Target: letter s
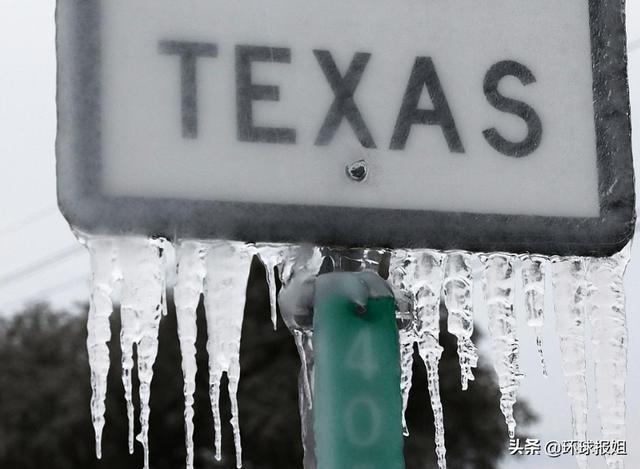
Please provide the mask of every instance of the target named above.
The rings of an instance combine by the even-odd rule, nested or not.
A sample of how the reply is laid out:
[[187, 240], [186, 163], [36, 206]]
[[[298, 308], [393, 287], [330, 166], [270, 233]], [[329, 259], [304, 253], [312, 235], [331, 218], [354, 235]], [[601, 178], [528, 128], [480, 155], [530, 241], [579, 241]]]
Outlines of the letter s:
[[494, 128], [484, 130], [483, 135], [490, 145], [499, 152], [505, 155], [518, 158], [527, 156], [535, 151], [541, 143], [543, 130], [541, 121], [535, 110], [526, 103], [501, 95], [498, 89], [499, 82], [506, 76], [513, 76], [519, 79], [523, 85], [528, 85], [536, 82], [536, 78], [526, 66], [514, 61], [501, 61], [492, 66], [486, 74], [484, 82], [484, 92], [487, 99], [492, 106], [500, 111], [513, 114], [524, 120], [528, 128], [527, 138], [519, 142], [513, 142], [506, 139]]

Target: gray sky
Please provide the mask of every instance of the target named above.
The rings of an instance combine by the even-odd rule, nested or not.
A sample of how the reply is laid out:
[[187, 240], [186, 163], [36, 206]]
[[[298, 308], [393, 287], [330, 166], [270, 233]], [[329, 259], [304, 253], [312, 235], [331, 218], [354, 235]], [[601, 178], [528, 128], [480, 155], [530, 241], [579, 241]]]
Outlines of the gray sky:
[[[30, 300], [47, 299], [59, 306], [87, 299], [88, 257], [78, 246], [66, 223], [56, 209], [54, 144], [55, 138], [55, 73], [53, 1], [33, 0], [0, 0], [0, 56], [2, 60], [0, 114], [0, 150], [4, 163], [0, 178], [0, 312], [11, 312]], [[520, 327], [523, 353], [523, 369], [527, 375], [521, 393], [543, 418], [541, 424], [532, 430], [543, 439], [570, 439], [569, 411], [558, 359], [558, 345], [549, 323], [545, 333], [551, 378], [546, 381], [540, 376], [533, 337], [525, 327]], [[626, 281], [627, 287], [630, 335], [629, 436], [629, 468], [640, 467], [640, 392], [640, 368], [634, 365], [640, 360], [640, 290], [636, 287], [640, 280], [640, 248], [636, 248]], [[572, 458], [553, 459], [529, 458], [521, 464], [505, 460], [504, 468], [575, 468]], [[630, 78], [633, 109], [640, 109], [640, 45], [630, 56]], [[631, 42], [640, 40], [640, 3], [632, 1], [628, 3], [628, 29]], [[598, 423], [592, 389], [591, 396], [591, 438], [598, 438]], [[640, 156], [639, 135], [634, 134], [635, 153]], [[598, 469], [606, 467], [601, 460], [594, 460], [592, 467]], [[640, 120], [634, 118], [635, 128], [640, 129]]]

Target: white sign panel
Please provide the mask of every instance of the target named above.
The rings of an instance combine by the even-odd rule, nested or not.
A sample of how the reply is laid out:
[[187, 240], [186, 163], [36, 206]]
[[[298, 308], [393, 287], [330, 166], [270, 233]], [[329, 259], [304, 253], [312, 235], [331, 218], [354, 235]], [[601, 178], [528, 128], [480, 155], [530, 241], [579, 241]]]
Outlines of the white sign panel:
[[492, 0], [484, 3], [473, 0], [307, 0], [108, 0], [58, 0], [59, 99], [60, 128], [58, 150], [61, 207], [71, 222], [88, 231], [132, 231], [149, 235], [237, 238], [252, 241], [303, 241], [342, 245], [408, 246], [595, 254], [609, 253], [630, 238], [633, 228], [633, 192], [621, 1]]

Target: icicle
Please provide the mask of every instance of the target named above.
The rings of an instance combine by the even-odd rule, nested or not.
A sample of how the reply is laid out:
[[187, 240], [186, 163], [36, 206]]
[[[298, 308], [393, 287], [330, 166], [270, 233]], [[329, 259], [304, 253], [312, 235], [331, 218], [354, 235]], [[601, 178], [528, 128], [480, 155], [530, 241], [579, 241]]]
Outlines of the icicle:
[[[559, 337], [562, 365], [571, 407], [574, 440], [587, 441], [587, 407], [588, 401], [586, 375], [585, 332], [585, 301], [587, 297], [587, 287], [585, 278], [586, 270], [585, 259], [577, 258], [552, 258], [555, 312], [557, 333]], [[586, 455], [577, 455], [578, 464], [581, 469], [586, 469], [588, 462]]]
[[411, 263], [408, 252], [403, 250], [396, 250], [391, 254], [389, 273], [389, 279], [394, 289], [398, 311], [396, 313], [401, 351], [401, 386], [403, 434], [409, 437], [409, 431], [406, 420], [406, 412], [410, 391], [412, 386], [414, 345], [419, 336], [417, 329], [417, 320], [414, 314], [414, 301], [413, 296], [409, 291], [409, 274], [408, 269]]
[[275, 331], [277, 328], [277, 289], [275, 273], [276, 267], [280, 268], [285, 259], [287, 252], [287, 247], [283, 245], [259, 245], [257, 247], [258, 255], [265, 268], [269, 293], [270, 302], [271, 320]]
[[440, 397], [438, 368], [443, 349], [439, 344], [440, 298], [444, 274], [442, 266], [443, 255], [434, 251], [422, 250], [409, 251], [399, 250], [392, 253], [390, 272], [392, 282], [396, 288], [409, 293], [413, 303], [415, 314], [415, 326], [401, 331], [401, 342], [404, 346], [404, 357], [402, 373], [405, 384], [402, 393], [404, 401], [402, 408], [406, 408], [409, 391], [407, 381], [411, 373], [408, 368], [412, 361], [407, 358], [409, 343], [417, 343], [419, 353], [427, 368], [428, 385], [434, 418], [436, 446], [436, 452], [440, 469], [446, 468], [446, 450], [442, 407]]
[[[136, 308], [136, 292], [133, 279], [135, 276], [127, 267], [127, 279], [122, 288], [120, 345], [121, 349], [121, 357], [122, 379], [124, 390], [127, 409], [128, 429], [128, 449], [130, 454], [134, 454], [134, 416], [133, 393], [132, 372], [134, 365], [134, 346], [139, 340], [141, 326], [140, 315]], [[118, 244], [119, 254], [126, 259], [130, 254], [126, 248], [121, 240]], [[142, 282], [142, 278], [138, 281]]]
[[186, 469], [193, 469], [194, 454], [193, 435], [194, 429], [193, 418], [194, 414], [193, 407], [194, 402], [195, 382], [197, 370], [196, 355], [197, 321], [197, 309], [204, 286], [204, 280], [206, 273], [204, 262], [206, 251], [206, 246], [200, 242], [186, 241], [180, 244], [177, 251], [178, 270], [177, 275], [177, 282], [174, 289], [174, 299], [176, 308], [178, 332], [182, 359], [182, 368], [184, 380], [183, 390], [185, 402], [184, 418], [186, 451]]
[[128, 429], [128, 449], [130, 454], [134, 454], [134, 416], [133, 393], [132, 372], [134, 365], [134, 343], [137, 343], [140, 327], [140, 322], [134, 311], [121, 306], [121, 331], [120, 336], [122, 379], [127, 409]]
[[301, 433], [304, 452], [304, 469], [314, 469], [316, 464], [314, 452], [315, 443], [313, 429], [313, 394], [314, 372], [313, 333], [311, 330], [305, 330], [295, 329], [292, 331], [301, 361], [301, 368], [299, 376], [299, 406], [301, 418]]
[[545, 258], [538, 256], [522, 256], [522, 279], [525, 309], [527, 316], [527, 324], [535, 331], [536, 337], [536, 343], [542, 369], [543, 375], [548, 378], [547, 369], [544, 356], [543, 345], [544, 310], [545, 302], [545, 281], [544, 264]]
[[91, 370], [91, 385], [92, 389], [91, 408], [92, 420], [95, 432], [97, 458], [102, 459], [102, 434], [105, 423], [105, 403], [107, 388], [107, 378], [110, 364], [108, 343], [111, 339], [110, 324], [109, 320], [113, 310], [113, 305], [111, 297], [117, 279], [115, 246], [112, 241], [104, 239], [91, 239], [86, 242], [91, 258], [91, 293], [87, 327], [88, 331], [87, 344], [89, 363]]
[[206, 258], [205, 301], [208, 334], [207, 349], [209, 356], [210, 396], [214, 419], [216, 460], [221, 460], [221, 418], [219, 408], [220, 382], [223, 373], [227, 373], [229, 395], [231, 402], [232, 413], [231, 422], [233, 428], [236, 453], [236, 465], [239, 469], [242, 465], [241, 445], [237, 401], [237, 391], [240, 374], [239, 352], [244, 311], [246, 291], [250, 267], [255, 248], [242, 243], [221, 241], [209, 244]]
[[471, 339], [474, 331], [473, 308], [473, 281], [470, 261], [471, 255], [465, 252], [449, 252], [445, 264], [445, 278], [443, 286], [444, 299], [448, 312], [448, 331], [456, 337], [458, 343], [457, 347], [461, 372], [461, 383], [463, 391], [468, 389], [468, 381], [474, 380], [473, 369], [477, 367], [478, 359], [478, 351]]
[[484, 286], [485, 301], [487, 306], [490, 334], [492, 343], [494, 366], [497, 373], [501, 394], [500, 406], [506, 421], [510, 437], [515, 438], [516, 421], [513, 414], [513, 407], [516, 401], [519, 383], [523, 377], [519, 367], [519, 346], [516, 328], [516, 318], [514, 312], [514, 293], [515, 281], [513, 263], [514, 258], [505, 254], [492, 254], [482, 256], [485, 271]]
[[[416, 311], [422, 336], [418, 344], [419, 353], [427, 368], [428, 385], [434, 417], [436, 445], [436, 451], [439, 469], [446, 469], [446, 458], [445, 435], [442, 406], [440, 396], [439, 373], [439, 364], [443, 349], [439, 344], [440, 324], [440, 295], [443, 281], [442, 256], [433, 252], [423, 252], [418, 258], [418, 268], [416, 272], [417, 283], [424, 282], [416, 292]], [[414, 289], [419, 285], [414, 284]]]
[[406, 413], [410, 391], [412, 386], [414, 345], [418, 336], [417, 331], [417, 320], [414, 313], [414, 308], [413, 299], [408, 291], [401, 289], [404, 284], [404, 277], [406, 273], [404, 266], [404, 256], [396, 254], [391, 261], [390, 277], [396, 301], [396, 318], [399, 334], [401, 369], [401, 380], [400, 380], [402, 404], [402, 413], [403, 435], [408, 437], [410, 433], [406, 421]]
[[309, 371], [311, 367], [309, 365], [310, 357], [306, 350], [312, 345], [312, 331], [303, 331], [295, 328], [293, 331], [294, 340], [301, 360], [301, 365], [302, 369], [300, 374], [301, 386], [302, 391], [301, 396], [302, 402], [305, 402], [307, 408], [310, 409], [313, 407], [312, 392], [311, 384], [312, 378]]
[[119, 258], [123, 276], [122, 303], [121, 307], [123, 320], [121, 347], [131, 347], [123, 352], [123, 379], [127, 396], [128, 412], [130, 419], [130, 451], [132, 451], [133, 442], [131, 437], [133, 429], [132, 421], [133, 407], [131, 400], [131, 370], [133, 366], [132, 349], [134, 342], [136, 346], [138, 376], [140, 383], [139, 393], [140, 403], [140, 418], [141, 430], [137, 438], [144, 447], [144, 468], [149, 469], [149, 452], [148, 435], [150, 410], [149, 406], [153, 368], [157, 354], [159, 325], [162, 313], [166, 270], [162, 256], [162, 242], [146, 239], [126, 238], [119, 241]]
[[287, 327], [293, 335], [300, 358], [301, 366], [299, 377], [299, 407], [301, 419], [301, 431], [304, 454], [303, 467], [307, 469], [315, 469], [316, 463], [314, 451], [315, 445], [313, 426], [313, 402], [314, 370], [313, 337], [312, 325], [313, 321], [313, 279], [319, 271], [324, 259], [321, 248], [309, 246], [290, 246], [285, 249], [285, 254], [279, 274], [283, 287], [278, 298], [282, 317]]
[[157, 355], [159, 322], [162, 309], [164, 278], [164, 271], [157, 243], [143, 239], [124, 239], [119, 242], [119, 251], [124, 283], [122, 293], [123, 334], [128, 338], [124, 343], [131, 344], [127, 354], [128, 403], [130, 420], [130, 452], [133, 452], [133, 405], [131, 399], [132, 390], [131, 381], [131, 371], [133, 367], [133, 344], [136, 345], [138, 368], [138, 376], [140, 383], [139, 393], [141, 408], [140, 415], [141, 431], [137, 438], [144, 446], [144, 460], [145, 468], [149, 468], [148, 429], [150, 390], [153, 373], [153, 364]]
[[[628, 332], [626, 324], [625, 302], [623, 282], [623, 276], [630, 257], [630, 245], [612, 258], [590, 259], [587, 275], [590, 289], [590, 295], [587, 305], [591, 328], [595, 369], [597, 403], [600, 415], [603, 439], [609, 441], [623, 441], [626, 437], [626, 427], [625, 418], [626, 410], [626, 394], [627, 354]], [[624, 469], [623, 455], [604, 455], [609, 469]]]
[[412, 384], [413, 372], [412, 368], [413, 364], [414, 344], [413, 340], [400, 342], [401, 366], [401, 380], [402, 414], [403, 436], [409, 436], [410, 434], [406, 419], [406, 413], [410, 391]]

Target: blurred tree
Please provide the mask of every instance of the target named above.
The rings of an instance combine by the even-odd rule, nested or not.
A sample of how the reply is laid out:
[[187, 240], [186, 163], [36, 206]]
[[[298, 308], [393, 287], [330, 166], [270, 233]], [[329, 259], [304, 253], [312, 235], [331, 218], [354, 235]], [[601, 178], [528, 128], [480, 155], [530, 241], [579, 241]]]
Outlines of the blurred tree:
[[[137, 444], [134, 456], [127, 454], [127, 427], [123, 388], [120, 379], [119, 314], [113, 314], [109, 386], [102, 462], [94, 457], [94, 438], [89, 411], [90, 388], [86, 349], [86, 316], [52, 310], [40, 303], [11, 318], [0, 320], [0, 467], [20, 469], [140, 469], [142, 465], [141, 448]], [[282, 323], [273, 332], [268, 313], [268, 299], [262, 266], [254, 261], [249, 284], [241, 354], [242, 373], [239, 394], [244, 466], [248, 469], [301, 469], [302, 452], [297, 400], [298, 357], [292, 338]], [[499, 407], [499, 394], [492, 372], [482, 363], [469, 390], [462, 393], [454, 338], [443, 330], [441, 342], [445, 350], [440, 370], [449, 463], [451, 469], [494, 469], [509, 444], [506, 429]], [[152, 469], [178, 469], [184, 466], [184, 450], [182, 378], [174, 308], [169, 300], [169, 314], [161, 323], [159, 352], [152, 386], [150, 443]], [[198, 371], [195, 410], [195, 429], [196, 467], [200, 469], [235, 467], [229, 405], [224, 382], [221, 403], [223, 419], [223, 461], [218, 463], [213, 458], [213, 426], [208, 394], [208, 378], [204, 311], [198, 310]], [[409, 401], [408, 418], [411, 435], [406, 441], [405, 453], [408, 469], [435, 468], [433, 420], [427, 392], [425, 371], [416, 354], [412, 396]], [[526, 426], [533, 416], [524, 403], [517, 406], [518, 423]]]

